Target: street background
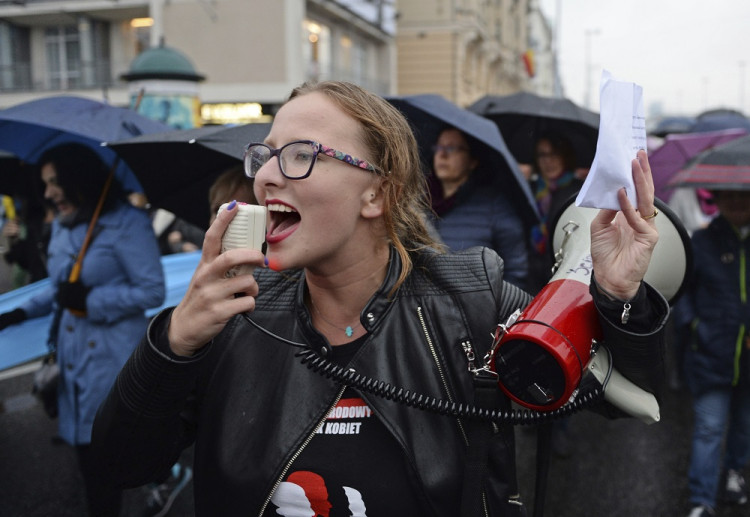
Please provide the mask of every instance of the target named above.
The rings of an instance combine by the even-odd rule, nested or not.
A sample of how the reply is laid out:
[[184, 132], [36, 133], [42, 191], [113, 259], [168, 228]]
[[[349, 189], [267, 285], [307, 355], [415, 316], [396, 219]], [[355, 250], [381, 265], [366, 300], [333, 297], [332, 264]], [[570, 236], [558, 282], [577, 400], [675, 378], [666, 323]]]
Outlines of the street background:
[[[587, 410], [572, 416], [569, 427], [572, 439], [572, 456], [565, 458], [551, 457], [544, 517], [684, 517], [688, 512], [686, 471], [688, 462], [691, 427], [691, 410], [689, 396], [682, 390], [668, 389], [660, 422], [649, 426], [635, 419], [608, 420]], [[0, 517], [84, 517], [86, 513], [81, 480], [73, 450], [65, 444], [55, 444], [56, 422], [49, 419], [30, 392], [34, 366], [27, 365], [28, 372], [9, 377], [10, 371], [0, 372]], [[534, 428], [517, 428], [518, 444], [518, 469], [524, 498], [529, 508], [529, 517], [533, 515], [536, 433]], [[126, 491], [122, 517], [140, 517], [146, 495], [141, 488]], [[168, 516], [193, 517], [191, 484], [180, 494]], [[748, 517], [750, 510], [746, 507], [719, 507], [718, 517]], [[193, 457], [189, 449], [184, 456], [188, 460]]]

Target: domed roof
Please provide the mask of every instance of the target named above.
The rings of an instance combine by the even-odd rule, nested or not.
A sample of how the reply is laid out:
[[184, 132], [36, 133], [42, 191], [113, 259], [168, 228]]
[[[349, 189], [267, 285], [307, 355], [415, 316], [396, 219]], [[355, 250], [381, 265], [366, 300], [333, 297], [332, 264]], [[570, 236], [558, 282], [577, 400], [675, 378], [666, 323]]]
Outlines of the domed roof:
[[129, 72], [121, 75], [121, 78], [127, 81], [132, 81], [146, 79], [170, 79], [194, 81], [201, 81], [205, 79], [204, 75], [198, 74], [190, 60], [182, 53], [175, 49], [163, 45], [147, 50], [138, 55], [131, 64]]

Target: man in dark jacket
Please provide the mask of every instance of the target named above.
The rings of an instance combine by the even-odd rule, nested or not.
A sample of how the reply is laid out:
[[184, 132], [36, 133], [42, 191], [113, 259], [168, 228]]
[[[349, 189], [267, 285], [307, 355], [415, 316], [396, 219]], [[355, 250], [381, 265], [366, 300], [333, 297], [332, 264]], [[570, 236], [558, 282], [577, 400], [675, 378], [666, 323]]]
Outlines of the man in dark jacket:
[[[750, 261], [747, 255], [750, 230], [750, 191], [716, 191], [714, 195], [719, 214], [706, 229], [697, 230], [693, 235], [694, 276], [687, 292], [675, 310], [676, 326], [684, 352], [685, 380], [694, 398], [694, 432], [689, 473], [690, 501], [693, 506], [689, 517], [709, 517], [714, 515], [717, 500], [745, 505], [748, 497], [742, 472], [750, 459], [750, 366], [750, 304], [747, 297], [750, 275]], [[721, 448], [726, 432], [726, 445], [722, 455]]]

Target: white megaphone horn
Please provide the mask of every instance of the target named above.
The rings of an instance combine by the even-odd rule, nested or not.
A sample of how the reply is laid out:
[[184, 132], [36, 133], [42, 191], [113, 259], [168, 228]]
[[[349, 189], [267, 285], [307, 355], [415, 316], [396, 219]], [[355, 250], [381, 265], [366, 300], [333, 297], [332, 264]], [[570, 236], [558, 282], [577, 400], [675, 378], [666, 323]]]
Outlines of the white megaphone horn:
[[[497, 372], [500, 387], [508, 396], [523, 406], [544, 411], [556, 409], [568, 402], [576, 391], [592, 356], [592, 346], [603, 337], [598, 315], [589, 291], [592, 271], [590, 248], [590, 225], [599, 210], [575, 206], [573, 195], [554, 222], [551, 242], [556, 261], [556, 270], [548, 283], [523, 310], [502, 327], [491, 350], [490, 368]], [[689, 237], [678, 217], [661, 201], [655, 198], [655, 205], [660, 215], [654, 220], [660, 236], [644, 280], [662, 294], [671, 304], [680, 296], [692, 265], [692, 257]]]

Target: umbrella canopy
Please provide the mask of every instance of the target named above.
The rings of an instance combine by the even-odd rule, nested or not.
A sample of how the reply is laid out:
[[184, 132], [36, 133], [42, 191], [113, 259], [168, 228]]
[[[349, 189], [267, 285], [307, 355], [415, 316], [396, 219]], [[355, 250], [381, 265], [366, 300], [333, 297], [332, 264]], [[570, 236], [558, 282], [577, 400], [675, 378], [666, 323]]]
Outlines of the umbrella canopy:
[[696, 118], [687, 116], [669, 116], [660, 119], [655, 127], [650, 132], [651, 135], [657, 136], [662, 138], [674, 133], [687, 133], [691, 132], [696, 123]]
[[539, 217], [533, 195], [515, 160], [509, 151], [496, 125], [487, 119], [460, 107], [439, 95], [431, 94], [386, 98], [389, 102], [402, 112], [411, 125], [420, 149], [422, 159], [429, 169], [432, 162], [432, 146], [437, 142], [440, 132], [447, 126], [453, 127], [463, 132], [470, 141], [477, 154], [477, 158], [484, 168], [493, 173], [496, 179], [516, 204], [516, 208], [523, 219], [530, 224], [537, 224]]
[[214, 126], [149, 134], [129, 139], [106, 142], [105, 145], [118, 154], [130, 167], [140, 182], [150, 203], [173, 213], [183, 219], [202, 228], [207, 228], [209, 210], [208, 191], [215, 179], [224, 171], [235, 166], [241, 166], [246, 144], [253, 142], [262, 142], [270, 130], [270, 123], [255, 123], [238, 126]]
[[718, 190], [750, 190], [750, 134], [706, 151], [699, 155], [684, 169], [680, 171], [668, 182], [669, 187], [685, 186]]
[[697, 133], [675, 134], [667, 135], [663, 144], [649, 155], [649, 161], [653, 175], [656, 196], [663, 201], [667, 202], [671, 196], [673, 189], [667, 187], [668, 182], [692, 159], [704, 151], [734, 140], [748, 134], [746, 129], [727, 129], [725, 130]]
[[591, 166], [595, 153], [598, 136], [599, 114], [580, 107], [568, 99], [544, 97], [528, 92], [520, 92], [505, 96], [488, 95], [481, 98], [473, 104], [468, 109], [489, 119], [496, 123], [508, 147], [519, 163], [532, 164], [534, 160], [534, 146], [538, 137], [548, 131], [560, 133], [569, 139], [574, 147], [578, 166], [587, 168]]
[[[147, 118], [129, 109], [116, 107], [93, 100], [74, 96], [54, 96], [31, 101], [0, 110], [0, 149], [12, 153], [22, 161], [35, 164], [45, 150], [63, 143], [76, 142], [88, 145], [96, 150], [108, 165], [113, 166], [116, 156], [112, 150], [100, 148], [101, 141], [120, 139], [142, 134], [168, 130], [169, 126]], [[118, 167], [116, 175], [128, 191], [141, 191], [140, 185], [125, 165]]]
[[750, 120], [741, 113], [735, 110], [723, 109], [717, 109], [704, 112], [698, 116], [695, 125], [691, 128], [690, 132], [703, 132], [734, 128], [742, 128], [750, 133]]

